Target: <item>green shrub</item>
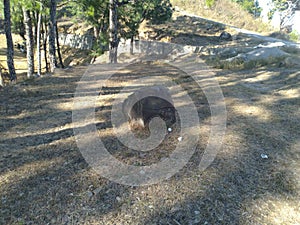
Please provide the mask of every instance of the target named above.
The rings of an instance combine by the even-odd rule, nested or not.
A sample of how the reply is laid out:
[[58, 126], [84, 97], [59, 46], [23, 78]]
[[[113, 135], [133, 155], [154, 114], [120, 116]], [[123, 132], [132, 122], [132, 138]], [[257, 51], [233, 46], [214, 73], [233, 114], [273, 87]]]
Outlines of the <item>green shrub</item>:
[[205, 0], [205, 3], [207, 7], [212, 8], [212, 6], [215, 4], [215, 0]]
[[289, 38], [291, 41], [298, 42], [300, 37], [299, 33], [297, 31], [293, 30], [290, 34], [289, 32]]

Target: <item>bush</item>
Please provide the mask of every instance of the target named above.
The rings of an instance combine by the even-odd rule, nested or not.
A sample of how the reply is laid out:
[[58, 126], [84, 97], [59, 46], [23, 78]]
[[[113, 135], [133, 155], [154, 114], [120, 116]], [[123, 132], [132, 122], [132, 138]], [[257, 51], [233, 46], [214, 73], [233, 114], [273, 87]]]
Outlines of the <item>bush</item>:
[[290, 33], [289, 34], [289, 38], [291, 41], [298, 42], [300, 40], [300, 36], [298, 32], [294, 30]]
[[215, 0], [205, 0], [205, 5], [210, 8], [213, 8], [211, 7], [215, 4]]

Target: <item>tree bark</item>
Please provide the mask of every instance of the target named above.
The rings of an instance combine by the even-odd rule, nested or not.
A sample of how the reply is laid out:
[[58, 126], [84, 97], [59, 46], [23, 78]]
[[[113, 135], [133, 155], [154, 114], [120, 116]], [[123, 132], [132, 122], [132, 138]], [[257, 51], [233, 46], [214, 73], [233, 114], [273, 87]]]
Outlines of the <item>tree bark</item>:
[[109, 18], [109, 26], [110, 24], [109, 32], [110, 40], [109, 49], [109, 59], [110, 63], [117, 63], [117, 51], [119, 42], [118, 38], [117, 13], [117, 0], [110, 0], [109, 9], [110, 9]]
[[47, 19], [45, 15], [44, 17], [44, 22], [42, 27], [43, 39], [43, 46], [44, 54], [45, 66], [46, 72], [49, 72], [49, 67], [47, 53], [47, 38], [48, 34], [47, 25]]
[[13, 42], [11, 32], [11, 26], [10, 1], [8, 0], [4, 0], [4, 10], [5, 26], [5, 30], [7, 46], [7, 65], [9, 70], [10, 76], [10, 80], [12, 81], [16, 81], [17, 78], [16, 75], [14, 64], [14, 55]]
[[0, 68], [0, 88], [4, 86], [4, 83], [2, 75], [2, 68]]
[[56, 8], [57, 4], [56, 0], [51, 0], [50, 3], [50, 12], [49, 31], [49, 49], [50, 67], [50, 71], [53, 72], [54, 72], [55, 68], [57, 68], [56, 50], [55, 47], [55, 40], [56, 34], [55, 36], [56, 14]]
[[100, 35], [100, 31], [99, 28], [95, 27], [94, 28], [93, 26], [94, 36], [97, 41]]
[[130, 42], [130, 54], [133, 55], [134, 53], [134, 37], [132, 34]]
[[56, 36], [57, 50], [58, 55], [60, 64], [62, 69], [63, 68], [64, 68], [63, 60], [62, 59], [60, 47], [59, 40], [59, 35], [58, 31], [57, 22], [55, 26], [56, 30]]
[[37, 38], [38, 28], [38, 24], [39, 14], [38, 10], [34, 10], [36, 11], [33, 11], [32, 15], [33, 17], [32, 19], [33, 23], [32, 21], [33, 27], [33, 36], [34, 44], [36, 44]]
[[27, 75], [28, 78], [32, 77], [34, 72], [34, 43], [32, 27], [32, 22], [31, 18], [30, 11], [26, 9], [23, 6], [23, 11], [24, 21], [26, 36], [26, 41], [27, 59], [27, 64], [28, 68]]
[[42, 13], [41, 15], [43, 8], [41, 3], [40, 8], [40, 12], [38, 14], [37, 31], [36, 38], [38, 39], [36, 40], [37, 46], [37, 75], [40, 76], [41, 76], [41, 72], [42, 68], [41, 61], [41, 31]]

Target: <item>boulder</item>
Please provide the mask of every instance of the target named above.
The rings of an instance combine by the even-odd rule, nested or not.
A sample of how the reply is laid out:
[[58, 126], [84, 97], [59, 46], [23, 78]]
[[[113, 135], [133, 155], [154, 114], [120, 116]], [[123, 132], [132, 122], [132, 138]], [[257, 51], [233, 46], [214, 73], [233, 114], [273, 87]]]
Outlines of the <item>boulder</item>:
[[276, 47], [269, 47], [267, 48], [258, 48], [246, 53], [242, 53], [237, 55], [237, 56], [227, 59], [226, 61], [231, 62], [238, 61], [242, 61], [246, 62], [262, 60], [268, 60], [271, 58], [273, 59], [286, 57], [290, 55]]
[[232, 35], [229, 33], [225, 31], [224, 31], [220, 34], [219, 38], [220, 40], [231, 41], [232, 39]]

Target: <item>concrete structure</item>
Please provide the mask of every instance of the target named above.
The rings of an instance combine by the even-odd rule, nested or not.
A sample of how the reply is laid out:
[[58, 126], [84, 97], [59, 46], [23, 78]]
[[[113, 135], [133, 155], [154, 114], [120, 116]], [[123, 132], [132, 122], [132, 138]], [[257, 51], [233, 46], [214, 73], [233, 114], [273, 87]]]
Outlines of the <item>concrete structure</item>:
[[298, 10], [296, 11], [295, 12], [293, 23], [293, 30], [297, 31], [300, 35], [300, 10]]

